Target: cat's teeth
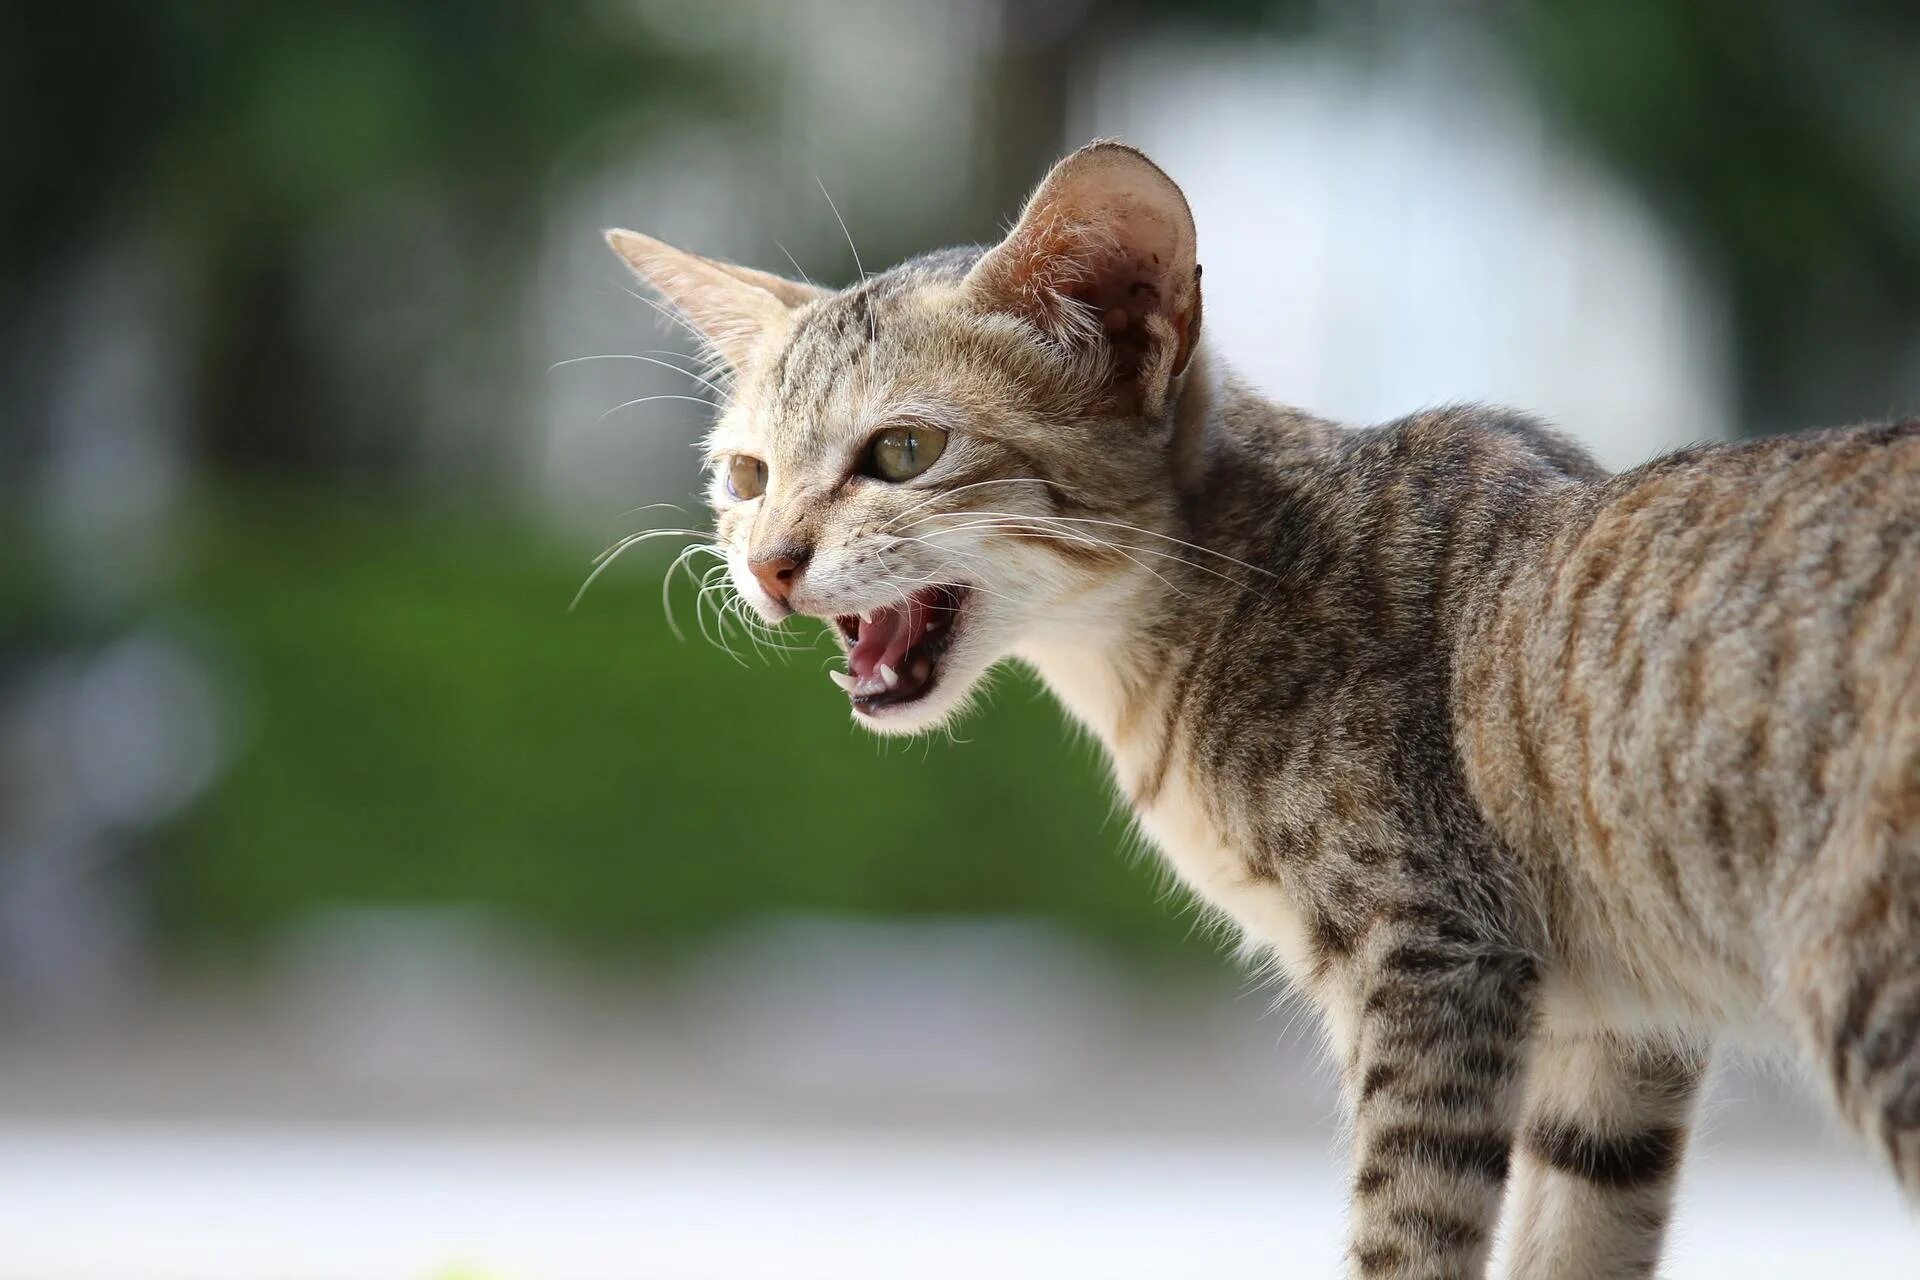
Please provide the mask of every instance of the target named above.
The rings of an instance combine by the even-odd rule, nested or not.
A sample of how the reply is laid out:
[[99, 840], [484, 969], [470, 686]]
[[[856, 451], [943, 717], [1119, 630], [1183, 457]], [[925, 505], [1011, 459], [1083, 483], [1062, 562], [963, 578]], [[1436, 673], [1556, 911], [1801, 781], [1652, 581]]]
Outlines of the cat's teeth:
[[878, 665], [877, 669], [886, 688], [893, 689], [899, 684], [899, 674], [889, 665], [883, 663]]
[[872, 624], [873, 620], [873, 610], [867, 610], [859, 613], [860, 621], [864, 624]]
[[832, 681], [845, 692], [851, 693], [856, 685], [856, 679], [850, 674], [834, 669], [829, 669], [827, 673]]
[[923, 680], [928, 676], [931, 670], [931, 663], [926, 657], [915, 658], [912, 668], [913, 673], [916, 679]]

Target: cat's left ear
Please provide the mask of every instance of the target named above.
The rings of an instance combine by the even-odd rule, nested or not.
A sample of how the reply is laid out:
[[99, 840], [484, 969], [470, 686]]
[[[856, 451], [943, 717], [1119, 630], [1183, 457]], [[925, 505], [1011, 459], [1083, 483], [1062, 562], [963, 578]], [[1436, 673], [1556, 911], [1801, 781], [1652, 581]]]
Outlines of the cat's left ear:
[[635, 232], [617, 229], [605, 232], [608, 244], [643, 282], [656, 291], [699, 332], [736, 371], [750, 361], [756, 351], [787, 332], [793, 310], [828, 294], [824, 289], [749, 268], [693, 254]]
[[1003, 242], [987, 252], [969, 275], [965, 286], [977, 306], [1020, 316], [1074, 355], [1088, 358], [1119, 411], [1155, 417], [1164, 411], [1172, 384], [1188, 368], [1200, 331], [1201, 297], [1194, 222], [1184, 195], [1170, 177], [1141, 152], [1118, 142], [1094, 142], [1058, 162], [1029, 200], [1016, 226]]

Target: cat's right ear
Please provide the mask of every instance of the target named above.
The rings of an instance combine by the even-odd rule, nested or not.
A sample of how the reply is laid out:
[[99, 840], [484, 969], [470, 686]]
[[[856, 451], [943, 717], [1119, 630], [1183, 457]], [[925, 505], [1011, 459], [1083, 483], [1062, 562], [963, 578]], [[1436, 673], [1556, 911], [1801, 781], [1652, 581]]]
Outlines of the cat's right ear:
[[655, 291], [698, 332], [727, 363], [739, 370], [762, 345], [786, 334], [794, 310], [828, 294], [824, 288], [693, 254], [632, 231], [614, 228], [604, 234], [609, 245], [643, 283]]
[[1165, 408], [1172, 384], [1188, 367], [1199, 335], [1201, 304], [1194, 221], [1184, 195], [1168, 175], [1136, 148], [1099, 140], [1058, 162], [1029, 200], [1010, 235], [981, 258], [965, 284], [976, 306], [1024, 319], [1096, 373], [1114, 409], [1155, 417]]

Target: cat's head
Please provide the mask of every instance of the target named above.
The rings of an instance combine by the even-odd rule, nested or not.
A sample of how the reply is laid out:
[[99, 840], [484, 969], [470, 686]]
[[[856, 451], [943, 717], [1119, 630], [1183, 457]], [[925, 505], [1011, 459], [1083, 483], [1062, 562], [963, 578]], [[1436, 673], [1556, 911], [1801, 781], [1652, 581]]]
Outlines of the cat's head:
[[879, 732], [912, 733], [948, 718], [993, 665], [1021, 649], [1106, 623], [1155, 579], [1155, 560], [1129, 528], [1161, 532], [1173, 518], [1176, 401], [1200, 332], [1200, 292], [1193, 219], [1179, 187], [1137, 150], [1103, 141], [1056, 164], [1000, 245], [930, 254], [836, 292], [697, 256], [628, 231], [609, 232], [612, 248], [704, 337], [733, 380], [707, 446], [716, 530], [736, 590], [770, 623], [798, 613], [830, 620], [847, 655], [847, 671], [834, 671], [860, 722]]

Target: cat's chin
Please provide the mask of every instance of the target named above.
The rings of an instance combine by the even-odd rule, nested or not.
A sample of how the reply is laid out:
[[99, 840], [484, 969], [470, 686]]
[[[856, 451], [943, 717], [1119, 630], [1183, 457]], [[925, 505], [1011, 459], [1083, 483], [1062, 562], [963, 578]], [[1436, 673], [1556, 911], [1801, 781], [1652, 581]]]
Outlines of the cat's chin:
[[870, 732], [887, 736], [911, 736], [937, 729], [965, 708], [969, 692], [978, 679], [978, 672], [946, 672], [921, 696], [909, 702], [870, 707], [854, 706], [853, 721]]

